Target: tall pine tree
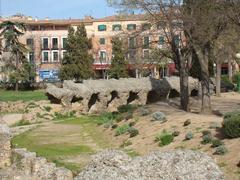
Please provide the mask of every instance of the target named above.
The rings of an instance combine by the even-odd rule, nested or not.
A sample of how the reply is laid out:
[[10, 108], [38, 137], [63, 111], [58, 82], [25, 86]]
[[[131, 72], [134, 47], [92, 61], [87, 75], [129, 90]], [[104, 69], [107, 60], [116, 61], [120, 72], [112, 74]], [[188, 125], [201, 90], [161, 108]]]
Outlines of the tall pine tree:
[[123, 48], [123, 44], [121, 40], [118, 38], [113, 38], [112, 41], [112, 52], [113, 56], [112, 58], [111, 67], [109, 71], [109, 74], [111, 78], [119, 79], [120, 78], [126, 78], [128, 76], [127, 67], [127, 62], [126, 62]]
[[91, 42], [87, 37], [86, 29], [85, 28], [84, 24], [80, 24], [82, 25], [78, 26], [76, 32], [75, 31], [73, 27], [69, 27], [68, 34], [68, 38], [66, 48], [66, 52], [62, 61], [62, 66], [60, 72], [60, 76], [62, 80], [71, 80], [80, 81], [84, 79], [88, 79], [93, 76], [93, 72], [92, 68], [93, 58], [89, 51], [91, 50]]

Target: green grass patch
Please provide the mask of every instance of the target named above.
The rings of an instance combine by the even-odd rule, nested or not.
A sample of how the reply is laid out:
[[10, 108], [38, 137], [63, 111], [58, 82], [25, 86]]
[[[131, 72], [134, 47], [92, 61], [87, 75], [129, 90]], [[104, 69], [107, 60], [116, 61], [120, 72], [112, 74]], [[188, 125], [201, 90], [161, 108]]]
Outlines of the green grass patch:
[[116, 134], [114, 135], [118, 136], [126, 133], [126, 131], [127, 133], [130, 127], [128, 124], [125, 124], [121, 126], [116, 129]]
[[43, 90], [27, 91], [21, 91], [15, 92], [17, 91], [0, 90], [0, 101], [4, 101], [5, 102], [10, 101], [14, 102], [15, 101], [25, 101], [23, 102], [30, 101], [35, 101], [46, 100], [48, 99]]
[[31, 123], [29, 121], [25, 120], [20, 120], [20, 121], [16, 123], [13, 125], [11, 126], [13, 127], [22, 126], [31, 125]]

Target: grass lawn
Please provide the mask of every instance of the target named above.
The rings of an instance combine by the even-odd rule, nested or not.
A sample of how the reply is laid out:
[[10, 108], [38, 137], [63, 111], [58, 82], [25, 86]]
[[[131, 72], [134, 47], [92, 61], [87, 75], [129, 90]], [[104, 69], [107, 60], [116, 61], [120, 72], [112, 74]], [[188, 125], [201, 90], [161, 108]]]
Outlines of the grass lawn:
[[18, 100], [27, 101], [34, 101], [47, 100], [47, 96], [45, 95], [44, 90], [27, 91], [21, 91], [15, 92], [17, 91], [0, 90], [0, 101], [5, 101], [3, 102], [12, 101], [20, 101]]
[[113, 147], [111, 140], [106, 135], [102, 133], [102, 128], [97, 127], [97, 123], [94, 117], [89, 117], [85, 116], [80, 118], [71, 118], [64, 121], [52, 123], [45, 126], [44, 125], [20, 135], [13, 138], [11, 143], [17, 147], [23, 147], [28, 149], [29, 151], [36, 152], [38, 156], [46, 157], [50, 161], [55, 162], [59, 166], [63, 166], [71, 170], [76, 174], [90, 161], [90, 156], [100, 150], [107, 148]]

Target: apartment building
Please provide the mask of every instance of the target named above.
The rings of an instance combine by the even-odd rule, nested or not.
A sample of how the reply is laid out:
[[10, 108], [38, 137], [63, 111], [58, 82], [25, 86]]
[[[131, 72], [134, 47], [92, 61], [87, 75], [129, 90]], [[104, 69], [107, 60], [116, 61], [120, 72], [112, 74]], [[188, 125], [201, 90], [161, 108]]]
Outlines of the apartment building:
[[[72, 19], [54, 20], [48, 19], [40, 20], [29, 17], [21, 16], [2, 19], [5, 20], [10, 20], [24, 22], [27, 26], [27, 32], [20, 38], [21, 42], [27, 45], [30, 50], [27, 56], [31, 63], [35, 64], [37, 76], [36, 81], [41, 81], [47, 79], [59, 79], [59, 71], [63, 57], [64, 56], [68, 33], [68, 27], [71, 26], [75, 28], [82, 23], [84, 24], [87, 32], [88, 38], [91, 38], [92, 44], [92, 50], [94, 61], [92, 68], [95, 70], [97, 77], [101, 78], [106, 75], [105, 72], [111, 66], [112, 50], [112, 44], [111, 42], [112, 38], [117, 36], [123, 39], [125, 48], [127, 49], [126, 53], [126, 57], [129, 61], [128, 69], [131, 76], [139, 76], [139, 72], [143, 72], [147, 75], [159, 76], [159, 72], [157, 69], [156, 65], [153, 61], [149, 62], [149, 55], [152, 48], [162, 48], [166, 45], [164, 36], [160, 29], [156, 26], [153, 26], [148, 23], [144, 15], [131, 15], [127, 16], [113, 16], [97, 19], [87, 16], [83, 19]], [[175, 72], [175, 67], [173, 63], [169, 62], [168, 68], [166, 68], [166, 74], [171, 74]]]

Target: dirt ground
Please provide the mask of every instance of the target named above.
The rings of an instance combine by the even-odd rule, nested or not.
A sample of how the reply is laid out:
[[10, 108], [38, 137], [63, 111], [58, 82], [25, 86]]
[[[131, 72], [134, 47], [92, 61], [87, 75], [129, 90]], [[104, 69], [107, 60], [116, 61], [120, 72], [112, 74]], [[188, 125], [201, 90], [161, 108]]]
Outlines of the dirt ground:
[[[128, 134], [119, 136], [115, 136], [115, 131], [110, 128], [106, 129], [103, 127], [88, 125], [83, 126], [83, 124], [59, 124], [51, 123], [32, 131], [33, 139], [38, 140], [40, 146], [46, 143], [49, 144], [59, 144], [84, 145], [90, 148], [95, 152], [107, 148], [119, 148], [124, 141], [131, 141], [132, 145], [123, 148], [128, 152], [132, 151], [136, 154], [143, 155], [147, 154], [152, 151], [165, 151], [177, 149], [189, 149], [204, 152], [213, 157], [224, 172], [227, 180], [240, 180], [240, 168], [237, 167], [237, 164], [240, 160], [240, 138], [232, 139], [227, 139], [219, 129], [210, 129], [210, 125], [215, 122], [220, 128], [223, 119], [220, 115], [233, 110], [240, 110], [240, 94], [236, 93], [226, 93], [219, 97], [212, 96], [212, 108], [215, 114], [207, 115], [199, 114], [200, 103], [195, 99], [191, 99], [191, 113], [187, 113], [178, 109], [178, 99], [171, 100], [170, 103], [159, 102], [154, 104], [150, 104], [145, 107], [150, 111], [150, 114], [146, 116], [140, 116], [139, 110], [135, 110], [133, 119], [119, 123], [119, 125], [135, 120], [138, 122], [135, 126], [139, 131], [139, 135], [130, 139]], [[210, 130], [215, 137], [221, 139], [224, 143], [229, 152], [222, 156], [218, 155], [214, 155], [214, 148], [212, 148], [210, 144], [205, 145], [201, 144], [203, 130]], [[156, 136], [164, 130], [168, 131], [166, 132], [180, 131], [180, 135], [173, 140], [175, 141], [166, 146], [161, 147], [154, 141]], [[90, 159], [89, 153], [85, 156], [83, 152], [82, 154], [70, 156], [64, 156], [62, 161], [75, 164], [85, 165]], [[157, 111], [161, 111], [167, 116], [167, 122], [160, 124], [162, 123], [152, 121], [152, 113]], [[192, 132], [195, 135], [193, 139], [188, 141], [184, 140], [185, 136], [188, 132]], [[191, 120], [191, 124], [188, 126], [182, 126], [186, 120]]]
[[[219, 116], [219, 112], [220, 113], [224, 113], [235, 110], [240, 110], [240, 94], [234, 93], [226, 93], [219, 97], [212, 96], [212, 108], [218, 115], [204, 115], [196, 113], [186, 113], [171, 106], [166, 103], [161, 103], [161, 102], [154, 104], [146, 106], [152, 113], [158, 111], [163, 112], [167, 117], [167, 122], [162, 124], [155, 122], [151, 121], [151, 115], [145, 117], [141, 117], [135, 127], [139, 130], [139, 135], [129, 140], [133, 143], [126, 148], [132, 149], [142, 155], [143, 155], [155, 150], [166, 151], [176, 149], [189, 149], [204, 152], [213, 157], [224, 172], [227, 180], [240, 180], [240, 168], [237, 167], [237, 164], [240, 160], [240, 138], [234, 139], [228, 139], [223, 136], [223, 133], [216, 129], [209, 129], [211, 123], [217, 123], [221, 128], [221, 125], [223, 118]], [[215, 137], [220, 139], [223, 141], [229, 152], [227, 154], [222, 156], [218, 155], [214, 155], [214, 148], [212, 148], [210, 144], [206, 145], [201, 144], [202, 138], [202, 130], [210, 130]], [[174, 139], [174, 142], [169, 145], [162, 147], [159, 146], [154, 140], [157, 134], [160, 134], [163, 130], [167, 130], [168, 132], [172, 132], [175, 130], [180, 131], [180, 135]], [[196, 100], [192, 100], [191, 109], [195, 112], [199, 111], [199, 104]], [[185, 141], [185, 136], [187, 132], [192, 132], [194, 135], [193, 140]], [[117, 141], [124, 141], [130, 138], [126, 135], [117, 137]], [[183, 126], [184, 122], [189, 119], [191, 120], [191, 124], [187, 127]], [[114, 137], [114, 133], [111, 131], [107, 132]]]

